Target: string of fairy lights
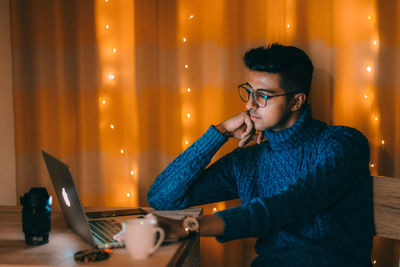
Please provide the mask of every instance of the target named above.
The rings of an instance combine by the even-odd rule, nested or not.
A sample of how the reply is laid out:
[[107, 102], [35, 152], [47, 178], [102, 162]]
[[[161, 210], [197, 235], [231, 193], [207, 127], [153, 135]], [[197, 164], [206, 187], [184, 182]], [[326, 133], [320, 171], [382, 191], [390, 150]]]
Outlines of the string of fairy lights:
[[[188, 31], [187, 33], [184, 33], [181, 39], [181, 40], [183, 44], [184, 48], [188, 48], [188, 47], [190, 43]], [[184, 75], [189, 75], [190, 70], [190, 66], [189, 63], [191, 62], [184, 62]], [[192, 114], [190, 111], [184, 110], [183, 111], [184, 116], [183, 120], [189, 120], [192, 118]], [[185, 17], [185, 22], [190, 23], [194, 22], [195, 17], [193, 13]], [[183, 147], [184, 149], [188, 147], [190, 143], [189, 138], [184, 135], [183, 138]], [[191, 87], [186, 85], [186, 90], [185, 88], [184, 93], [190, 96], [192, 91]], [[184, 128], [184, 131], [187, 132], [189, 127]], [[188, 61], [189, 61], [188, 57], [187, 57], [183, 60]], [[187, 55], [187, 51], [184, 51], [184, 55], [186, 53]], [[190, 79], [184, 79], [187, 81]], [[185, 126], [185, 122], [184, 125]]]
[[[371, 47], [371, 57], [369, 60], [370, 63], [365, 66], [365, 70], [368, 76], [367, 80], [369, 84], [367, 88], [372, 88], [374, 81], [373, 77], [374, 73], [374, 67], [372, 62], [376, 59], [378, 50], [379, 42], [378, 34], [376, 32], [375, 16], [372, 14], [366, 18], [370, 25], [372, 29], [371, 39], [370, 43]], [[377, 110], [375, 102], [370, 102], [368, 101], [372, 101], [372, 93], [367, 89], [363, 96], [364, 100], [370, 104], [370, 111], [372, 115], [371, 121], [374, 126], [376, 126], [375, 129], [379, 131], [378, 135], [378, 139], [372, 134], [371, 142], [373, 149], [380, 147], [380, 149], [384, 149], [386, 142], [379, 126], [379, 122], [381, 121], [381, 116]], [[373, 174], [376, 174], [376, 164], [377, 158], [372, 156], [370, 164], [370, 167]], [[293, 26], [290, 22], [288, 16], [287, 18], [288, 20], [285, 25], [287, 31], [293, 30]], [[288, 10], [285, 12], [289, 12]]]
[[[381, 120], [381, 117], [375, 107], [377, 105], [374, 103], [369, 103], [372, 110], [371, 110], [373, 125], [375, 125], [379, 132], [378, 140], [375, 138], [371, 139], [373, 140], [374, 148], [376, 147], [377, 142], [379, 147], [383, 150], [386, 142], [380, 129], [379, 124]], [[373, 62], [376, 58], [378, 50], [379, 41], [376, 33], [375, 16], [372, 14], [367, 17], [367, 19], [371, 26], [372, 30], [372, 37], [370, 42], [371, 46], [371, 57], [368, 61]], [[365, 67], [365, 71], [370, 75], [374, 75], [374, 68], [373, 64], [369, 64]], [[375, 175], [376, 171], [376, 159], [375, 157], [371, 159], [370, 166], [371, 170]], [[372, 101], [371, 93], [370, 93], [367, 88], [367, 92], [363, 96], [364, 100], [368, 102], [368, 101]], [[372, 84], [368, 87], [371, 88], [374, 82], [374, 78], [370, 79]]]
[[[371, 54], [370, 52], [371, 57], [368, 61], [373, 62], [376, 58], [378, 50], [379, 41], [376, 33], [376, 27], [374, 19], [374, 15], [370, 14], [367, 18], [371, 26], [372, 30], [372, 40], [370, 41], [371, 47]], [[372, 106], [372, 117], [371, 119], [377, 127], [378, 131], [380, 131], [380, 127], [376, 124], [379, 123], [380, 117], [379, 113], [376, 111], [374, 106]], [[371, 173], [376, 174], [376, 165], [374, 162], [377, 158], [372, 158], [370, 164]], [[374, 74], [373, 73], [374, 68], [372, 63], [366, 66], [365, 69], [369, 76]], [[370, 98], [371, 93], [370, 93], [367, 88], [367, 92], [363, 95], [364, 101], [371, 101], [371, 96]], [[382, 132], [379, 132], [380, 136], [380, 145], [383, 150], [385, 143]], [[376, 259], [371, 259], [373, 265], [376, 265], [377, 263]], [[373, 76], [368, 80], [373, 84], [374, 84]], [[376, 143], [375, 138], [373, 138], [373, 143]], [[368, 88], [372, 88], [372, 85], [369, 85]]]
[[[108, 86], [111, 87], [115, 84], [118, 78], [118, 74], [116, 68], [112, 68], [112, 66], [107, 66], [114, 71], [106, 71], [105, 75], [108, 82]], [[111, 131], [114, 136], [116, 140], [118, 140], [117, 135], [118, 135], [117, 128], [118, 130], [118, 125], [117, 121], [113, 121], [108, 123], [106, 128]], [[106, 95], [102, 95], [100, 99], [101, 106], [110, 108], [110, 105], [112, 101], [111, 97]], [[105, 54], [110, 54], [115, 59], [118, 55], [118, 50], [116, 46], [112, 47], [106, 47]], [[126, 170], [127, 175], [134, 176], [136, 175], [137, 171], [131, 167]], [[121, 146], [118, 152], [121, 156], [127, 156], [127, 151], [125, 147]], [[104, 26], [105, 31], [108, 33], [112, 33], [112, 26], [110, 23], [106, 23]], [[111, 0], [104, 0], [107, 9], [112, 7]], [[129, 198], [133, 197], [133, 192], [125, 192], [126, 197]]]
[[[189, 81], [188, 77], [184, 77], [183, 81], [186, 81], [183, 92], [184, 96], [182, 97], [190, 102], [187, 96], [191, 97], [192, 90], [193, 90], [188, 81]], [[188, 29], [188, 32], [185, 32], [181, 38], [184, 48], [187, 49], [190, 43], [189, 32], [192, 32], [192, 29]], [[183, 63], [184, 75], [188, 76], [191, 69], [190, 63], [189, 57], [185, 57]], [[183, 120], [189, 120], [193, 118], [193, 114], [184, 108], [189, 105], [184, 104], [183, 113], [184, 115]], [[185, 17], [185, 22], [193, 24], [195, 20], [195, 14], [191, 14]], [[217, 203], [216, 206], [212, 207], [212, 212], [216, 212], [225, 208], [223, 203]], [[188, 135], [183, 134], [183, 149], [186, 149], [190, 143], [189, 138], [184, 137]], [[190, 130], [189, 124], [183, 122], [184, 130], [186, 133]], [[188, 54], [188, 51], [184, 51], [184, 54]], [[186, 124], [186, 129], [185, 127]]]

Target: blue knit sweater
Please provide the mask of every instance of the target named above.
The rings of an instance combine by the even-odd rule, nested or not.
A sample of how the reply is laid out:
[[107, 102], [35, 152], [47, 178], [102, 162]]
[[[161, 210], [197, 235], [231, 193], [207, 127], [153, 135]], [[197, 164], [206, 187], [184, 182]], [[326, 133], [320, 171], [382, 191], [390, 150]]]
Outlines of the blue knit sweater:
[[225, 223], [224, 235], [216, 238], [221, 242], [240, 238], [257, 237], [256, 250], [259, 256], [253, 261], [252, 266], [371, 266], [370, 257], [374, 230], [373, 219], [372, 180], [369, 170], [369, 145], [365, 137], [355, 129], [337, 126], [330, 126], [311, 118], [311, 108], [307, 107], [296, 123], [289, 128], [281, 131], [265, 131], [266, 141], [261, 144], [237, 149], [223, 157], [206, 169], [212, 157], [227, 140], [213, 126], [198, 140], [179, 156], [159, 175], [148, 193], [148, 203], [156, 209], [179, 209], [191, 206], [227, 200], [240, 197], [242, 205], [216, 213]]

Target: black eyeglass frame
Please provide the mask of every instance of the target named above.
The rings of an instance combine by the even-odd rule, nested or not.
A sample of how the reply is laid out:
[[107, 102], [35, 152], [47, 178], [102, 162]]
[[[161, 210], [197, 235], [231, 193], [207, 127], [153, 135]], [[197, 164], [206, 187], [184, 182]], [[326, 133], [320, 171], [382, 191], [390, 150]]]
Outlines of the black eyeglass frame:
[[[300, 91], [290, 92], [282, 94], [274, 95], [269, 96], [265, 94], [258, 94], [261, 96], [265, 99], [265, 105], [262, 106], [257, 103], [255, 97], [255, 93], [259, 93], [256, 91], [254, 92], [250, 90], [246, 87], [245, 86], [252, 88], [250, 84], [247, 82], [239, 85], [238, 86], [238, 92], [239, 96], [243, 102], [248, 102], [250, 99], [250, 95], [251, 95], [253, 99], [253, 103], [259, 107], [259, 108], [263, 108], [266, 107], [268, 98], [270, 98], [282, 96], [291, 95], [299, 93], [303, 93]], [[247, 93], [247, 100], [243, 99], [243, 98], [240, 92], [241, 88], [243, 88]]]

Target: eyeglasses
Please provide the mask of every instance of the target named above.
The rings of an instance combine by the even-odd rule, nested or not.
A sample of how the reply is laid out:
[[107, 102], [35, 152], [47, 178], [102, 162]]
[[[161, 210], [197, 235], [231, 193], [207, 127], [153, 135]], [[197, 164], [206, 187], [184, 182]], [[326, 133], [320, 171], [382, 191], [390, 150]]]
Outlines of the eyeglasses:
[[242, 101], [247, 102], [248, 102], [250, 98], [250, 94], [252, 97], [253, 103], [255, 103], [258, 107], [263, 108], [267, 105], [267, 99], [269, 99], [275, 97], [289, 95], [300, 93], [299, 91], [275, 95], [267, 95], [257, 91], [252, 91], [252, 88], [253, 89], [249, 83], [245, 83], [238, 86], [238, 92], [240, 97]]

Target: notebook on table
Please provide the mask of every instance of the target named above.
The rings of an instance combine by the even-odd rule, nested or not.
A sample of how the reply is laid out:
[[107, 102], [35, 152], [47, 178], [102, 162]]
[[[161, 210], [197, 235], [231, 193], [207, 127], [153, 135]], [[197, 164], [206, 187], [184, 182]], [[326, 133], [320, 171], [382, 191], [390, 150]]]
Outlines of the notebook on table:
[[116, 217], [127, 216], [137, 216], [146, 215], [145, 211], [139, 208], [89, 212], [85, 212], [83, 208], [72, 177], [69, 167], [61, 161], [44, 151], [42, 151], [43, 157], [45, 162], [64, 217], [69, 227], [88, 243], [94, 247], [101, 248], [112, 248], [121, 247], [125, 246], [122, 242], [118, 242], [113, 239], [114, 235], [121, 231], [122, 227]]

